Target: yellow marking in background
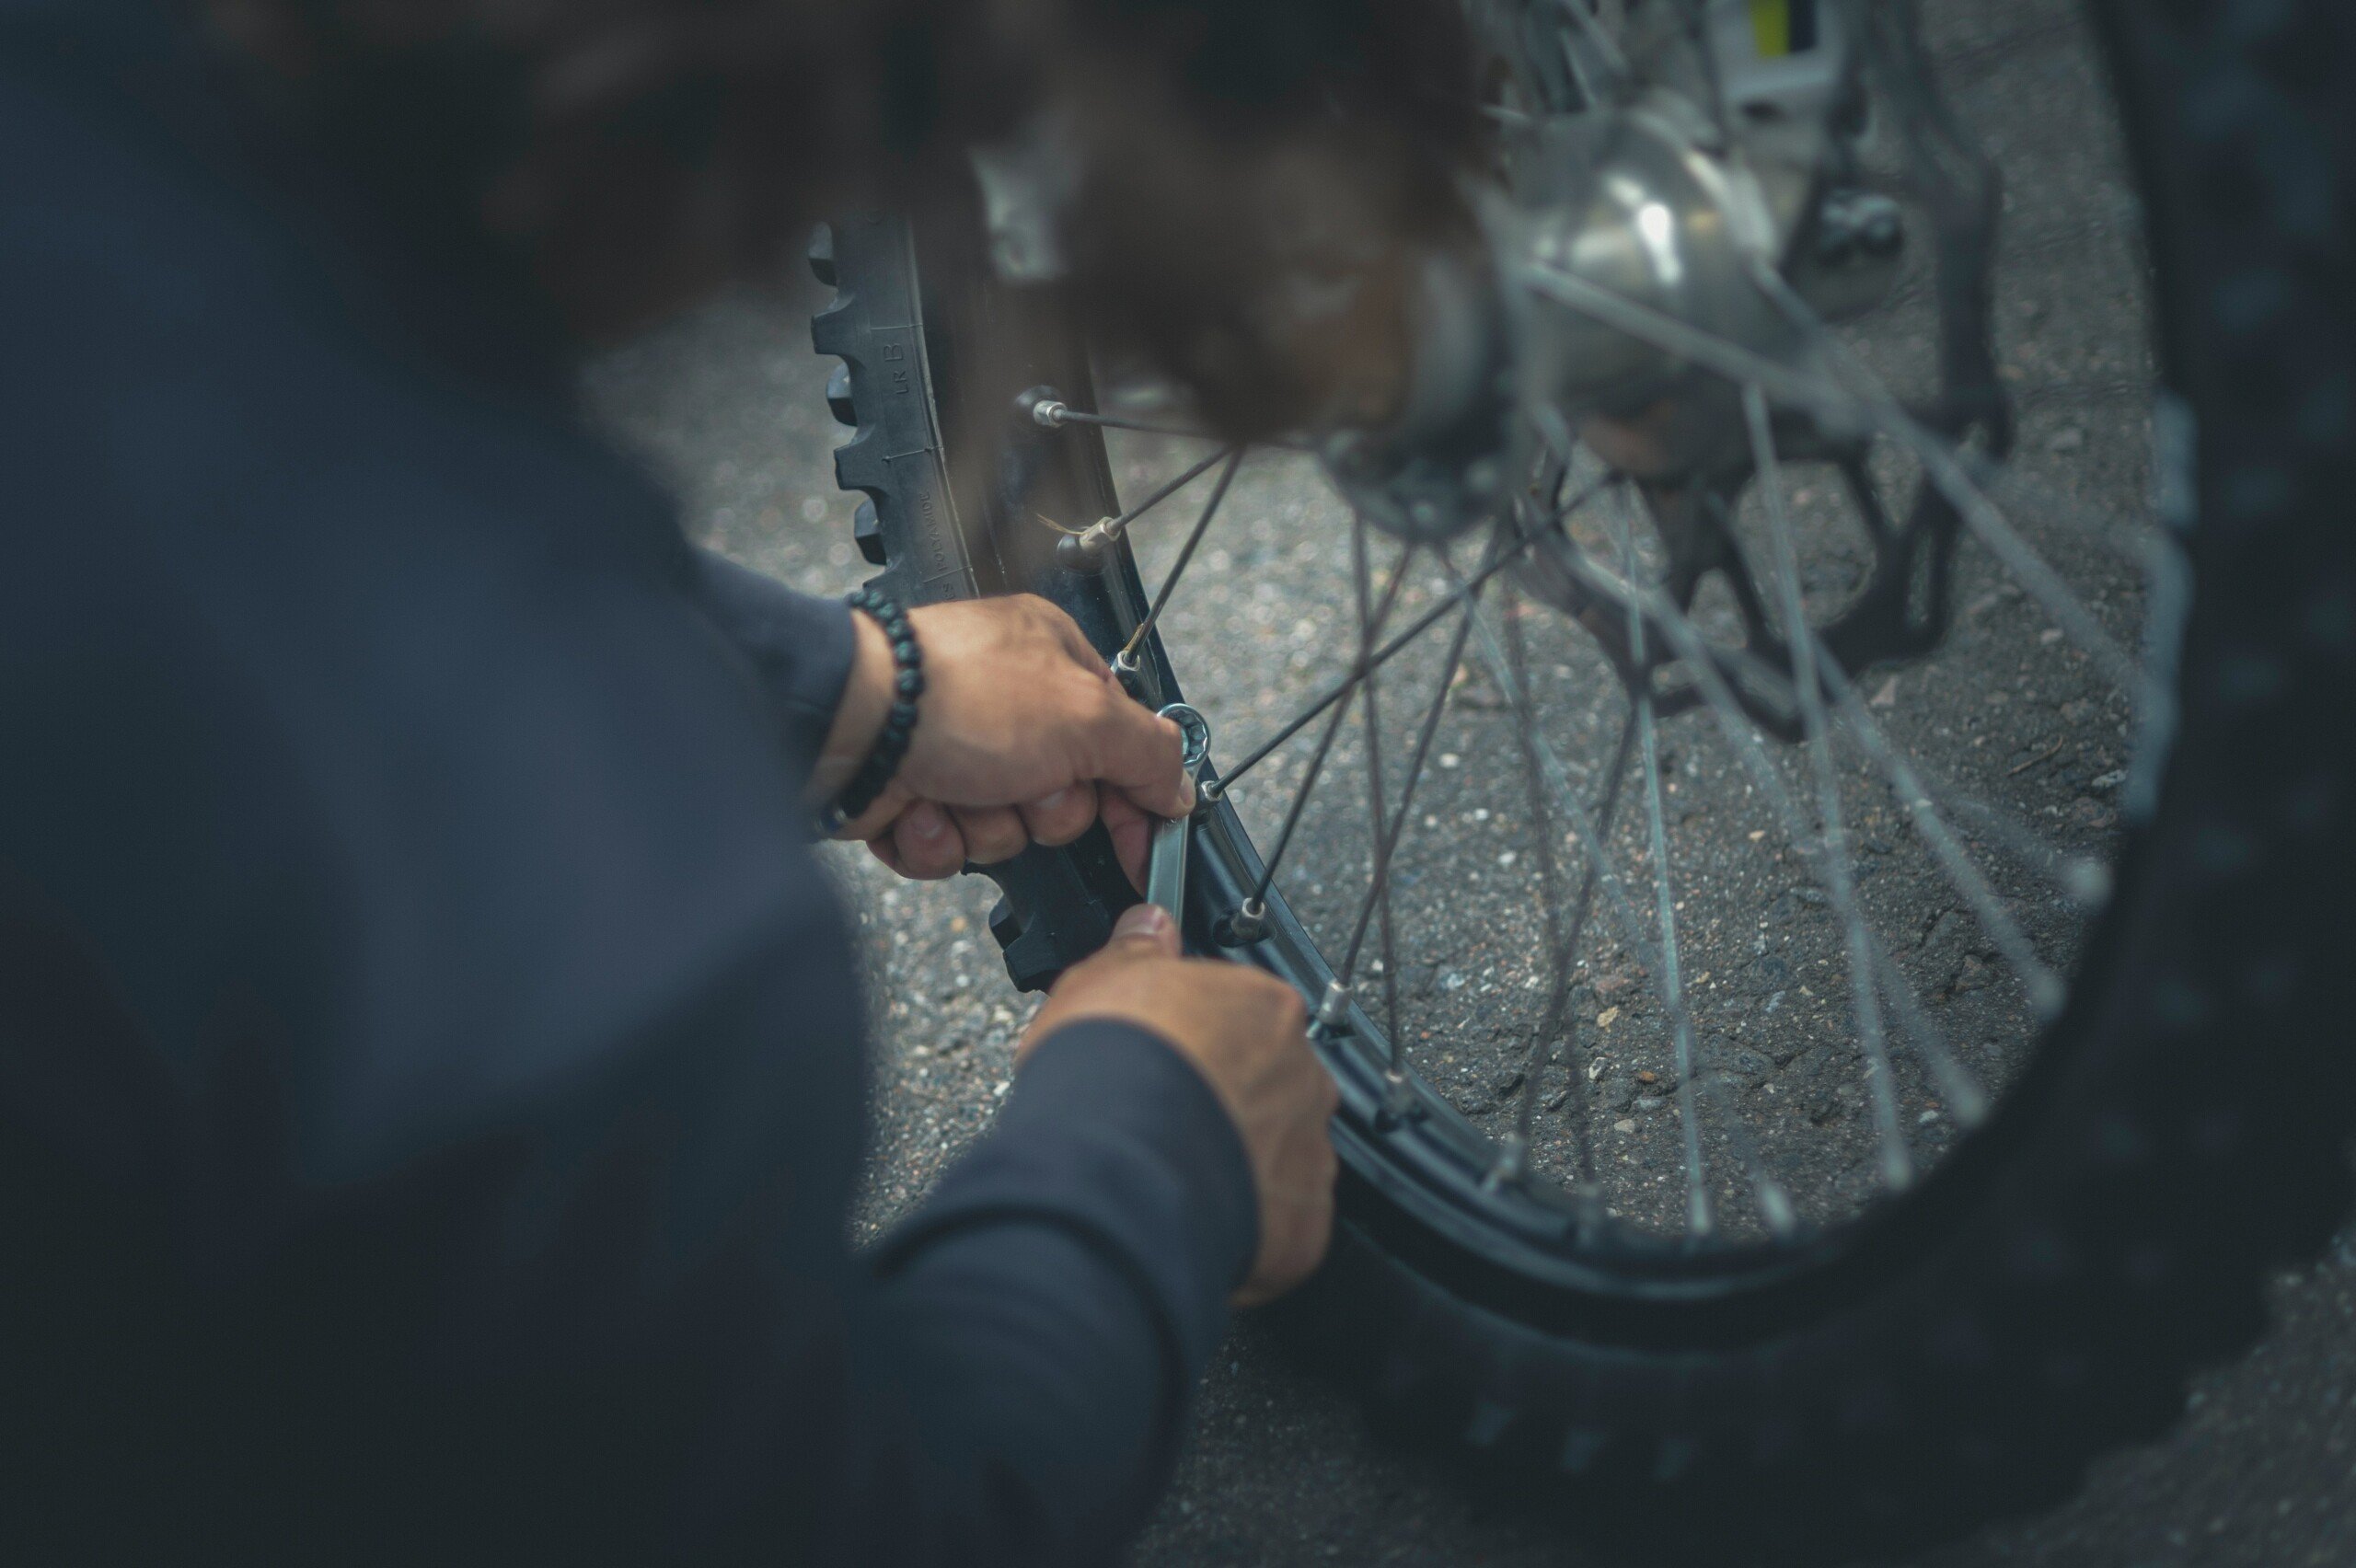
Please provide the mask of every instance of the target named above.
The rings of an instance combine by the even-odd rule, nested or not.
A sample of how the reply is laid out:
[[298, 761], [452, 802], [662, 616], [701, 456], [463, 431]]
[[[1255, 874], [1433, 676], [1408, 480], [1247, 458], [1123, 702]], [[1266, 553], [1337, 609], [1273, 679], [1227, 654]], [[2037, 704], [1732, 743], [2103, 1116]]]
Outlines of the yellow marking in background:
[[1791, 0], [1750, 0], [1750, 12], [1758, 52], [1761, 58], [1782, 58], [1791, 53]]

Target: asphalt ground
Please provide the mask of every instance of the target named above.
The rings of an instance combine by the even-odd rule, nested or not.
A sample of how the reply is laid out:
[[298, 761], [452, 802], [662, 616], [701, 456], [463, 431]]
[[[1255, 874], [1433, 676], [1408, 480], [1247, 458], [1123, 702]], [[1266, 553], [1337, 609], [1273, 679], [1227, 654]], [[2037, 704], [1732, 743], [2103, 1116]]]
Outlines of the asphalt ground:
[[[1846, 999], [1842, 923], [1730, 745], [1702, 713], [1662, 723], [1658, 801], [1693, 1031], [1684, 1066], [1717, 1069], [1713, 1102], [1682, 1092], [1675, 1030], [1628, 928], [1654, 912], [1646, 775], [1632, 769], [1609, 847], [1623, 887], [1600, 894], [1569, 999], [1571, 1058], [1542, 1064], [1534, 1092], [1538, 1169], [1569, 1178], [1586, 1143], [1613, 1209], [1628, 1224], [1677, 1230], [1690, 1214], [1681, 1137], [1691, 1101], [1717, 1223], [1736, 1232], [1759, 1223], [1748, 1196], [1763, 1170], [1809, 1216], [1832, 1218], [1874, 1194], [1896, 1145], [1927, 1166], [1958, 1132], [1955, 1080], [1896, 1037], [1883, 1101]], [[2016, 468], [2064, 517], [2021, 524], [2107, 633], [2131, 649], [2142, 632], [2142, 574], [2098, 536], [2140, 525], [2150, 492], [2149, 375], [2131, 198], [2085, 40], [2054, 5], [1944, 7], [1934, 30], [1951, 90], [2010, 179], [1995, 325], [2002, 373], [2022, 397]], [[2276, 1284], [2276, 1329], [2250, 1360], [2207, 1374], [2168, 1442], [2105, 1461], [2068, 1507], [1913, 1560], [1922, 1564], [2356, 1563], [2355, 1244], [2321, 1263]], [[1360, 971], [1418, 1069], [1475, 1128], [1498, 1133], [1519, 1113], [1534, 1025], [1547, 1000], [1542, 833], [1562, 892], [1586, 852], [1554, 809], [1532, 802], [1516, 727], [1493, 675], [1452, 679], [1400, 845], [1389, 961], [1373, 932]], [[1574, 1529], [1490, 1501], [1434, 1458], [1380, 1443], [1345, 1397], [1300, 1377], [1248, 1321], [1212, 1366], [1175, 1486], [1138, 1551], [1141, 1563], [1588, 1563]], [[823, 295], [792, 288], [729, 298], [605, 358], [590, 377], [597, 406], [677, 484], [691, 532], [809, 591], [837, 593], [863, 576], [826, 454], [837, 440], [805, 321]], [[2114, 840], [2135, 705], [1982, 550], [1959, 557], [1957, 627], [1934, 660], [1877, 673], [1866, 683], [1877, 721], [1924, 769], [2011, 814], [2065, 852], [2099, 859]], [[995, 891], [980, 879], [908, 885], [842, 848], [831, 851], [863, 930], [875, 1049], [875, 1136], [859, 1234], [887, 1226], [990, 1121], [1030, 1002], [1010, 991], [985, 922]], [[1272, 454], [1249, 462], [1165, 626], [1181, 677], [1232, 758], [1335, 672], [1357, 640], [1348, 513], [1310, 465]], [[1892, 952], [1958, 1069], [1992, 1093], [2017, 1068], [2033, 1032], [2023, 981], [1859, 755], [1838, 773], [1858, 908]], [[1289, 858], [1285, 888], [1330, 953], [1345, 946], [1368, 883], [1367, 726], [1346, 721]], [[1593, 812], [1627, 706], [1608, 668], [1547, 609], [1530, 605], [1518, 622], [1548, 732]], [[1870, 571], [1870, 544], [1821, 472], [1795, 467], [1784, 484], [1811, 618], [1838, 615]], [[1924, 259], [1917, 250], [1887, 306], [1850, 333], [1856, 351], [1900, 387], [1933, 373]], [[2066, 969], [2088, 915], [2031, 866], [1980, 852], [1974, 861], [2045, 961]], [[1431, 639], [1384, 671], [1380, 734], [1389, 812], [1396, 813], [1415, 735], [1444, 671]], [[1264, 846], [1306, 769], [1314, 727], [1235, 797]], [[1193, 455], [1182, 443], [1118, 437], [1112, 456], [1130, 494]], [[1646, 530], [1607, 502], [1576, 523], [1595, 550], [1645, 549]], [[1183, 503], [1137, 531], [1147, 582], [1157, 582], [1192, 511]], [[1400, 617], [1447, 590], [1446, 568], [1426, 557], [1407, 569]], [[1714, 638], [1737, 634], [1731, 602], [1705, 593], [1695, 619]], [[1768, 761], [1802, 801], [1817, 780], [1785, 747]], [[1773, 536], [1754, 491], [1739, 525], [1762, 562]], [[1900, 498], [1916, 476], [1890, 459], [1877, 477]], [[1397, 553], [1377, 542], [1369, 571], [1379, 594]], [[1725, 1141], [1728, 1111], [1753, 1132], [1755, 1153]]]

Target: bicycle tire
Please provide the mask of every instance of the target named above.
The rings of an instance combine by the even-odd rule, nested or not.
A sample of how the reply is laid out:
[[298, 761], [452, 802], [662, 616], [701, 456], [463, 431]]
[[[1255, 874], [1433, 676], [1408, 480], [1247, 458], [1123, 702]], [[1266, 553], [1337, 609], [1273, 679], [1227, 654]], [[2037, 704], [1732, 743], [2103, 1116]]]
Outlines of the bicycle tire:
[[[2356, 77], [2356, 32], [2325, 3], [2093, 6], [2128, 127], [2155, 268], [2164, 383], [2197, 421], [2195, 599], [2181, 644], [2178, 732], [2154, 818], [2135, 835], [2063, 1020], [1995, 1117], [1915, 1193], [1773, 1275], [1687, 1299], [1640, 1302], [1534, 1277], [1456, 1214], [1416, 1203], [1359, 1111], [1336, 1124], [1345, 1172], [1335, 1248], [1323, 1272], [1276, 1313], [1309, 1355], [1366, 1397], [1385, 1426], [1445, 1445], [1651, 1555], [1707, 1547], [1718, 1562], [1895, 1549], [2062, 1498], [2095, 1455], [2166, 1428], [2192, 1368], [2246, 1345], [2260, 1329], [2268, 1272], [2318, 1248], [2348, 1212], [2356, 1061], [2344, 1040], [2348, 767], [2343, 688], [2356, 664], [2356, 578], [2335, 493], [2350, 465], [2356, 298], [2340, 86]], [[1053, 294], [996, 285], [969, 218], [920, 228], [872, 214], [837, 226], [813, 256], [837, 299], [813, 326], [816, 349], [844, 359], [855, 435], [837, 458], [839, 481], [866, 494], [860, 542], [908, 602], [1023, 589], [1055, 599], [1109, 652], [1145, 603], [1125, 543], [1101, 577], [1060, 570], [1038, 530], [1010, 525], [1006, 498], [1053, 493], [1072, 516], [1117, 511], [1101, 439], [1077, 429], [1046, 440], [997, 416], [1030, 386], [1089, 396], [1084, 346], [1054, 329]], [[990, 870], [1006, 894], [993, 920], [1016, 986], [1034, 989], [1097, 946], [1132, 894], [1100, 836]], [[1193, 946], [1253, 862], [1241, 826], [1224, 807], [1210, 821], [1187, 918]], [[1149, 701], [1181, 695], [1157, 642], [1143, 675]], [[962, 441], [996, 446], [990, 462], [951, 461]]]

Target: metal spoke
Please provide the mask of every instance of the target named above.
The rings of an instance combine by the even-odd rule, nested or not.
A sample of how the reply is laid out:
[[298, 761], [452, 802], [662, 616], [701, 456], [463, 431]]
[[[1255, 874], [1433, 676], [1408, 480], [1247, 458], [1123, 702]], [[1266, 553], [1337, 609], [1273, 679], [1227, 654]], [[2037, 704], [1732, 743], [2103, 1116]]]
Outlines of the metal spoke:
[[2062, 628], [2121, 690], [2135, 694], [2141, 690], [2141, 673], [2129, 652], [2094, 618], [2055, 571], [2013, 526], [1969, 472], [1957, 449], [1910, 415], [1773, 267], [1755, 260], [1750, 270], [1754, 281], [1832, 368], [1873, 423], [1915, 457], [1940, 493]]
[[[2104, 547], [2119, 559], [2148, 568], [2154, 549], [2166, 541], [2143, 520], [2101, 516], [2081, 502], [2031, 484], [2017, 469], [1978, 451], [1958, 448], [1954, 456], [1992, 499], [2066, 524], [2090, 540]], [[2024, 394], [2023, 402], [2035, 402]]]
[[[1934, 435], [1877, 388], [1865, 396], [1806, 374], [1566, 271], [1531, 265], [1519, 273], [1530, 289], [1666, 352], [1683, 356], [1738, 384], [1755, 384], [1780, 400], [1811, 409], [1821, 421], [1853, 433], [1877, 428], [1913, 454], [1938, 491], [2057, 623], [2124, 690], [2140, 691], [2135, 666], [2127, 653], [2077, 601], [2058, 575], [2010, 525], [1945, 443]], [[1787, 313], [1796, 305], [1839, 361], [1846, 352], [1781, 280], [1763, 263], [1754, 271], [1761, 285]]]
[[[1669, 873], [1658, 748], [1642, 617], [1633, 617], [1629, 624], [1635, 674], [1630, 692], [1646, 788], [1646, 821], [1656, 900], [1656, 918], [1661, 944], [1658, 974], [1671, 1030], [1687, 1184], [1689, 1230], [1695, 1235], [1708, 1235], [1715, 1228], [1700, 1144], [1698, 1110], [1695, 1100], [1692, 1023], [1683, 992], [1672, 888]], [[1623, 571], [1633, 579], [1636, 566], [1632, 535], [1623, 522], [1619, 530]]]
[[1190, 563], [1196, 549], [1218, 511], [1246, 451], [1240, 446], [1231, 449], [1206, 505], [1146, 615], [1132, 632], [1114, 661], [1119, 667], [1134, 670], [1144, 641], [1149, 636]]
[[[1530, 725], [1542, 767], [1569, 828], [1587, 858], [1622, 943], [1645, 969], [1657, 970], [1658, 957], [1646, 927], [1635, 912], [1623, 882], [1610, 862], [1598, 827], [1580, 801], [1559, 755], [1542, 729]], [[1501, 690], [1513, 694], [1509, 664], [1487, 617], [1475, 605], [1471, 621], [1485, 663]], [[1517, 719], [1526, 722], [1530, 709], [1526, 703], [1516, 703]]]
[[1380, 667], [1474, 594], [1486, 581], [1529, 548], [1527, 538], [1508, 548], [1407, 627], [1376, 651], [1371, 659], [1330, 687], [1241, 762], [1224, 773], [1220, 781], [1222, 792], [1333, 705], [1350, 696], [1365, 674]]
[[[1361, 710], [1364, 720], [1371, 845], [1384, 845], [1388, 840], [1384, 805], [1378, 678], [1370, 669], [1362, 680]], [[1379, 929], [1383, 981], [1387, 1037], [1395, 1041], [1400, 1038], [1393, 916], [1388, 877], [1378, 863], [1375, 883], [1380, 892]], [[1359, 628], [1358, 658], [1363, 662], [1372, 651], [1374, 630], [1370, 615], [1370, 591], [1367, 523], [1361, 513], [1355, 521], [1353, 532], [1353, 570], [1356, 606]]]
[[[1633, 68], [1612, 30], [1587, 6], [1586, 0], [1557, 0], [1598, 56], [1610, 81], [1609, 95], [1598, 95], [1589, 90], [1589, 97], [1618, 97], [1625, 90], [1633, 76]], [[1576, 72], [1576, 60], [1571, 64]]]
[[2027, 989], [2031, 1004], [2043, 1020], [2057, 1016], [2066, 992], [2060, 976], [2038, 956], [2032, 944], [1940, 816], [1930, 793], [1910, 762], [1886, 740], [1838, 662], [1821, 657], [1819, 670], [1824, 688], [1832, 695], [1844, 725], [1862, 748], [1887, 774], [1914, 827], [1998, 950]]
[[[1033, 418], [1037, 424], [1051, 430], [1077, 424], [1170, 437], [1226, 442], [1227, 438], [1212, 432], [1133, 420], [1124, 417], [1075, 409], [1057, 400], [1044, 399], [1033, 407]], [[1309, 450], [1305, 443], [1288, 438], [1265, 438], [1254, 444], [1300, 451]]]
[[1877, 938], [1871, 944], [1871, 957], [1877, 984], [1897, 1020], [1900, 1034], [1913, 1042], [1939, 1088], [1948, 1112], [1958, 1127], [1969, 1130], [1983, 1121], [1990, 1106], [1987, 1092], [1971, 1074], [1956, 1062], [1936, 1025], [1931, 1020], [1886, 944]]
[[[1891, 781], [1915, 826], [1954, 886], [2026, 987], [2041, 1018], [2051, 1018], [2059, 1009], [2066, 991], [2059, 976], [2038, 959], [2032, 945], [1947, 828], [1917, 773], [1880, 733], [1836, 659], [1811, 632], [1819, 680], [1835, 701], [1843, 724]], [[1724, 680], [1716, 658], [1681, 612], [1665, 594], [1647, 591], [1602, 571], [1582, 555], [1575, 553], [1564, 561], [1585, 588], [1620, 605], [1631, 620], [1644, 616], [1666, 630], [1713, 708], [1719, 709], [1720, 724], [1740, 755], [1758, 751], [1759, 743]], [[1807, 831], [1762, 752], [1750, 768], [1763, 793], [1781, 802], [1796, 845], [1812, 856]], [[1758, 663], [1752, 656], [1738, 652], [1727, 655], [1732, 663], [1748, 667]], [[1951, 1101], [1960, 1112], [1965, 1101]]]
[[[1357, 917], [1340, 973], [1340, 981], [1345, 987], [1351, 983], [1377, 902], [1386, 894], [1389, 870], [1398, 837], [1410, 815], [1413, 801], [1479, 605], [1480, 585], [1489, 573], [1485, 568], [1465, 601], [1465, 613], [1454, 633], [1432, 699], [1426, 711], [1389, 832], [1378, 843], [1371, 886]], [[1395, 1037], [1392, 1042], [1394, 1068], [1398, 1060], [1401, 1043]]]
[[[1345, 703], [1335, 706], [1288, 808], [1274, 848], [1265, 859], [1253, 894], [1246, 904], [1245, 913], [1256, 917], [1264, 912], [1266, 897], [1333, 746], [1346, 719], [1349, 706]], [[1393, 608], [1415, 555], [1410, 547], [1395, 569], [1369, 624], [1377, 634]], [[1368, 662], [1362, 651], [1351, 674], [1356, 679]], [[1240, 768], [1218, 780], [1223, 790], [1242, 772]]]
[[[1572, 834], [1587, 855], [1591, 885], [1600, 885], [1623, 945], [1649, 973], [1663, 974], [1663, 958], [1649, 940], [1606, 852], [1600, 832], [1583, 809], [1555, 751], [1541, 733], [1535, 746], [1563, 814], [1572, 823]], [[1798, 1226], [1790, 1197], [1766, 1170], [1746, 1128], [1738, 1121], [1731, 1125], [1734, 1154], [1760, 1207], [1760, 1216], [1776, 1236], [1787, 1236]], [[1506, 659], [1487, 621], [1474, 610], [1483, 652], [1501, 686], [1506, 678]], [[1637, 714], [1632, 703], [1627, 727], [1637, 731]], [[1536, 732], [1526, 708], [1517, 720]], [[1686, 1202], [1692, 1211], [1692, 1193]]]
[[[1624, 946], [1643, 966], [1656, 974], [1665, 973], [1663, 952], [1655, 950], [1627, 898], [1626, 892], [1608, 860], [1600, 829], [1582, 809], [1558, 755], [1541, 732], [1536, 748], [1556, 798], [1588, 857], [1590, 870], [1588, 887], [1600, 886]], [[1783, 1237], [1796, 1229], [1797, 1218], [1786, 1191], [1767, 1170], [1753, 1140], [1738, 1119], [1730, 1123], [1730, 1142], [1771, 1232]], [[1510, 681], [1507, 662], [1477, 605], [1472, 615], [1487, 663], [1502, 686]], [[1641, 737], [1639, 716], [1632, 703], [1629, 725]], [[1517, 710], [1526, 718], [1529, 710], [1525, 700]], [[1625, 746], [1615, 767], [1624, 767]], [[1686, 1056], [1691, 1059], [1689, 1017]], [[1693, 1204], [1689, 1191], [1689, 1216]]]
[[1130, 525], [1214, 467], [1240, 455], [1242, 447], [1226, 447], [1209, 455], [1153, 490], [1143, 500], [1114, 518], [1103, 522], [1081, 535], [1083, 538], [1101, 533], [1102, 536], [1117, 537]]
[[1728, 107], [1715, 47], [1708, 36], [1707, 4], [1688, 0], [1682, 6], [1686, 31], [1705, 87], [1705, 96], [1712, 122], [1722, 143], [1732, 144], [1736, 136], [1728, 120]]
[[[1918, 762], [1911, 765], [1929, 807], [1954, 818], [1971, 834], [2008, 854], [2017, 864], [2043, 879], [2084, 908], [2096, 908], [2108, 897], [2111, 884], [2110, 869], [2097, 858], [2070, 852], [2046, 840], [2019, 817], [1994, 804], [1977, 799]], [[1870, 758], [1877, 755], [1857, 732], [1845, 703], [1835, 717]]]
[[[1523, 768], [1530, 836], [1537, 868], [1543, 922], [1541, 962], [1553, 959], [1562, 947], [1563, 927], [1550, 820], [1542, 774], [1529, 722], [1515, 723]], [[1505, 1140], [1498, 1162], [1490, 1174], [1491, 1182], [1517, 1181], [1526, 1173], [1534, 1102], [1541, 1076], [1553, 1053], [1550, 1025], [1556, 1021], [1551, 1006], [1532, 1037], [1526, 1062], [1515, 1128]], [[1508, 582], [1504, 603], [1508, 661], [1516, 687], [1527, 698], [1530, 693], [1526, 638], [1522, 625], [1523, 605]], [[1591, 1159], [1585, 1157], [1587, 1138], [1581, 1135], [1582, 1169], [1591, 1179]], [[1560, 991], [1566, 971], [1558, 971], [1555, 985]]]
[[1894, 1076], [1888, 1055], [1869, 935], [1857, 907], [1823, 693], [1816, 670], [1818, 640], [1807, 619], [1796, 548], [1785, 508], [1781, 468], [1773, 444], [1765, 396], [1755, 385], [1744, 387], [1742, 397], [1750, 445], [1775, 557], [1786, 631], [1804, 726], [1803, 746], [1814, 767], [1829, 893], [1844, 929], [1854, 1012], [1880, 1138], [1884, 1185], [1894, 1192], [1912, 1182], [1912, 1158], [1898, 1118]]
[[[1623, 946], [1648, 973], [1663, 974], [1663, 957], [1630, 901], [1626, 888], [1609, 859], [1601, 832], [1583, 806], [1558, 754], [1540, 728], [1530, 721], [1530, 706], [1513, 683], [1509, 663], [1488, 619], [1476, 604], [1472, 617], [1484, 661], [1500, 687], [1512, 695], [1517, 716], [1532, 732], [1541, 764], [1571, 831], [1583, 850]], [[1746, 1142], [1737, 1142], [1737, 1158], [1745, 1162], [1745, 1174], [1761, 1202], [1763, 1217], [1779, 1231], [1792, 1224], [1789, 1199], [1762, 1168], [1750, 1160]], [[1632, 709], [1632, 726], [1637, 719]]]
[[[1591, 857], [1567, 929], [1559, 946], [1549, 951], [1554, 961], [1554, 976], [1532, 1052], [1532, 1066], [1528, 1070], [1517, 1115], [1517, 1136], [1525, 1150], [1530, 1143], [1537, 1106], [1536, 1078], [1542, 1053], [1551, 1056], [1549, 1043], [1560, 1035], [1572, 1093], [1580, 1090], [1580, 1063], [1575, 1033], [1563, 1033], [1576, 958], [1598, 882], [1598, 865]], [[1636, 735], [1633, 708], [1616, 744], [1597, 820], [1599, 830], [1608, 835], [1611, 829]], [[1596, 1184], [1591, 1119], [1583, 1103], [1578, 1122], [1578, 1159], [1582, 1183], [1591, 1191]], [[1543, 776], [1531, 723], [1519, 719], [1517, 725], [1525, 738], [1524, 753], [1533, 783]]]
[[[1647, 613], [1667, 634], [1677, 653], [1692, 672], [1726, 741], [1796, 847], [1813, 867], [1819, 866], [1821, 851], [1749, 718], [1731, 691], [1699, 631], [1664, 594], [1636, 589], [1581, 559], [1571, 563], [1585, 587], [1637, 613]], [[1959, 1125], [1972, 1126], [1986, 1113], [1986, 1092], [1946, 1048], [1943, 1038], [1929, 1021], [1879, 937], [1874, 939], [1876, 973], [1881, 976], [1885, 995], [1939, 1085]]]

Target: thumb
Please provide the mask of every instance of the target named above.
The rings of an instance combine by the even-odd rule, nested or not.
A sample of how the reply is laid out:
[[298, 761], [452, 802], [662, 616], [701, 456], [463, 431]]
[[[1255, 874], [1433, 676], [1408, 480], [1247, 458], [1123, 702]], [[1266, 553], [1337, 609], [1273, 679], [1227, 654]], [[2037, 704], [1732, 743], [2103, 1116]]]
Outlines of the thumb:
[[1116, 920], [1109, 945], [1135, 956], [1179, 956], [1181, 942], [1177, 925], [1167, 911], [1150, 902], [1141, 902], [1126, 910]]
[[1178, 725], [1135, 702], [1124, 699], [1108, 704], [1093, 738], [1098, 778], [1122, 790], [1130, 800], [1153, 815], [1172, 819], [1189, 814], [1195, 803], [1194, 783], [1184, 767], [1184, 741]]

